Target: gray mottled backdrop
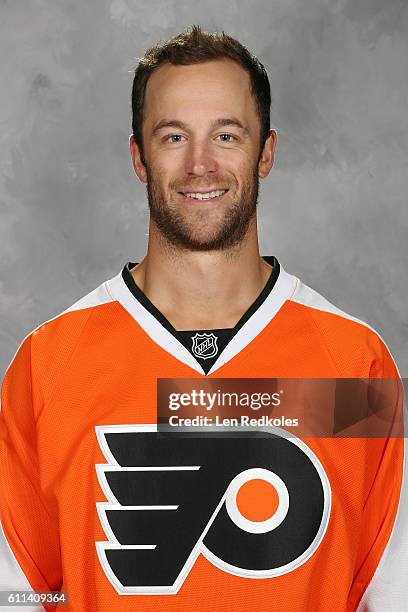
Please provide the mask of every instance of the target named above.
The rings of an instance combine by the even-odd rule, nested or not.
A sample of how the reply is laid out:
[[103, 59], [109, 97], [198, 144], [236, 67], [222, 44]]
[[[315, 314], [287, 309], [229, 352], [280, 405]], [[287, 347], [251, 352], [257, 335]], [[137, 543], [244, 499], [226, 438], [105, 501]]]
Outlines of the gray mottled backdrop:
[[132, 172], [128, 151], [132, 67], [146, 48], [196, 22], [208, 30], [223, 30], [237, 37], [262, 59], [269, 73], [273, 96], [272, 119], [279, 136], [276, 165], [269, 178], [261, 183], [260, 224], [262, 253], [277, 254], [285, 268], [301, 278], [341, 308], [367, 321], [379, 331], [396, 357], [402, 374], [408, 376], [407, 206], [408, 4], [405, 0], [286, 0], [236, 1], [204, 0], [193, 2], [174, 0], [87, 0], [83, 2], [43, 0], [0, 0], [0, 141], [1, 145], [0, 204], [0, 370], [2, 375], [25, 334], [119, 271], [127, 260], [139, 261], [146, 246], [147, 209], [145, 191]]

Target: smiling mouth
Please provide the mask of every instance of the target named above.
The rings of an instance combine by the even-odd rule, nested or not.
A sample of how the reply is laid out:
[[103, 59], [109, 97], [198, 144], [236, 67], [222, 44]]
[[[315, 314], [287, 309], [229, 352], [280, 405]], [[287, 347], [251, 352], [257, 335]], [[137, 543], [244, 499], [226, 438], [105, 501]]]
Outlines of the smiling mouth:
[[207, 192], [179, 192], [185, 199], [199, 201], [211, 201], [220, 199], [224, 195], [228, 192], [228, 189], [224, 189], [222, 190], [215, 190]]

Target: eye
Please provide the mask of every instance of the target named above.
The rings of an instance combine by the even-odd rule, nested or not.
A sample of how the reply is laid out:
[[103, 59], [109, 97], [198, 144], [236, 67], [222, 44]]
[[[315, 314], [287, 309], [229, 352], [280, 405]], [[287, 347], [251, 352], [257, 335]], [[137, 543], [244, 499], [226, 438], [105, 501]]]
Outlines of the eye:
[[224, 142], [229, 143], [235, 141], [239, 140], [238, 139], [237, 137], [231, 134], [228, 133], [218, 134], [217, 138], [221, 137], [221, 141]]
[[[182, 135], [178, 134], [171, 134], [169, 135], [164, 137], [163, 140], [165, 142], [176, 143], [181, 142], [181, 139], [184, 138]], [[178, 140], [175, 140], [176, 139]]]

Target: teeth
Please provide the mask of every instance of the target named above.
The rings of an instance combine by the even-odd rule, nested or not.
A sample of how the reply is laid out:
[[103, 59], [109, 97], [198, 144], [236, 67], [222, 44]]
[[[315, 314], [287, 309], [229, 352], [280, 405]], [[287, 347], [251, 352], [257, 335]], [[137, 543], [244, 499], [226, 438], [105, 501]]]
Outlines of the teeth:
[[204, 193], [196, 193], [192, 192], [183, 194], [187, 197], [188, 197], [200, 200], [208, 200], [219, 196], [224, 194], [227, 190], [217, 190], [212, 192]]

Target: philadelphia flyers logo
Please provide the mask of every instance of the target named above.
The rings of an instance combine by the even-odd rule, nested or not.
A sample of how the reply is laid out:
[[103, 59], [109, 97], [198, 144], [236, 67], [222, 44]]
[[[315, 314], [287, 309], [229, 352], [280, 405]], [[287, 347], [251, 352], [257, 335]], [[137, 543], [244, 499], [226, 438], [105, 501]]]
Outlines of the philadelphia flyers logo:
[[97, 438], [108, 463], [96, 465], [98, 480], [108, 502], [97, 503], [97, 511], [108, 541], [96, 542], [97, 553], [104, 572], [119, 594], [173, 594], [178, 592], [200, 553], [221, 570], [245, 578], [272, 578], [292, 571], [307, 561], [318, 548], [324, 536], [330, 515], [331, 501], [330, 484], [321, 463], [306, 444], [283, 430], [271, 428], [262, 431], [229, 429], [215, 432], [209, 429], [190, 432], [157, 432], [157, 425], [115, 425], [96, 427]]

